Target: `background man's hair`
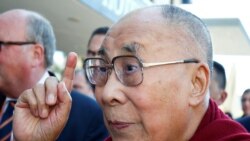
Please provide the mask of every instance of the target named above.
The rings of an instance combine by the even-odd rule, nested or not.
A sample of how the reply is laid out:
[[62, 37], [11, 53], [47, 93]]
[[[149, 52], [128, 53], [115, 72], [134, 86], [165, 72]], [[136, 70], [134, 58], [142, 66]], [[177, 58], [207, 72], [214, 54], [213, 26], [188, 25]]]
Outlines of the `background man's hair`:
[[246, 94], [250, 93], [250, 89], [246, 89], [243, 93], [243, 95], [247, 95]]
[[53, 28], [49, 21], [46, 18], [39, 14], [35, 12], [31, 11], [26, 11], [28, 12], [28, 16], [26, 18], [27, 26], [27, 37], [29, 41], [33, 41], [42, 45], [43, 45], [44, 49], [45, 59], [46, 63], [45, 66], [46, 68], [50, 67], [53, 63], [53, 56], [56, 49], [56, 39], [54, 33]]
[[216, 80], [219, 84], [219, 86], [221, 89], [225, 89], [226, 85], [226, 75], [224, 67], [219, 63], [215, 61], [213, 61], [213, 70], [217, 75]]
[[89, 46], [91, 39], [92, 41], [93, 36], [98, 35], [105, 35], [109, 29], [110, 28], [106, 26], [104, 27], [100, 27], [94, 30], [91, 35], [88, 42], [88, 46]]

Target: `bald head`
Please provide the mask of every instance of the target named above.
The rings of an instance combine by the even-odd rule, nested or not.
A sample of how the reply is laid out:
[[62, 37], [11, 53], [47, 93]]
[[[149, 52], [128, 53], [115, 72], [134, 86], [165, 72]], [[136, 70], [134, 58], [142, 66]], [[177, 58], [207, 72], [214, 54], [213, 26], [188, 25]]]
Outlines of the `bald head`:
[[119, 21], [117, 24], [131, 22], [131, 20], [134, 20], [134, 25], [140, 23], [147, 24], [152, 27], [153, 26], [158, 27], [162, 32], [166, 32], [166, 30], [171, 30], [177, 33], [177, 32], [184, 36], [177, 35], [179, 36], [179, 42], [185, 42], [185, 45], [183, 47], [183, 51], [191, 56], [196, 57], [205, 62], [209, 65], [210, 71], [211, 71], [213, 67], [212, 58], [213, 58], [212, 53], [212, 46], [210, 34], [205, 24], [201, 20], [201, 19], [189, 12], [177, 7], [168, 5], [163, 5], [161, 6], [156, 6], [137, 10], [129, 14]]
[[[185, 32], [186, 32], [188, 37], [192, 40], [197, 43], [197, 48], [194, 49], [195, 53], [199, 53], [200, 57], [207, 61], [208, 64], [211, 72], [213, 64], [212, 61], [212, 46], [210, 34], [206, 26], [201, 20], [201, 19], [189, 12], [183, 10], [177, 7], [167, 5], [162, 7], [162, 14], [163, 16], [166, 20], [166, 24], [169, 25], [182, 27]], [[187, 46], [187, 48], [191, 48], [193, 47]]]
[[13, 9], [15, 10], [10, 10], [5, 12], [0, 15], [1, 17], [1, 19], [5, 19], [10, 21], [17, 22], [19, 20], [24, 20], [27, 16], [29, 12], [27, 10], [21, 9]]
[[[52, 65], [53, 61], [53, 57], [56, 47], [56, 41], [53, 29], [50, 23], [46, 18], [39, 14], [35, 12], [27, 10], [21, 9], [13, 9], [15, 10], [10, 10], [1, 14], [0, 16], [1, 24], [4, 24], [4, 26], [8, 26], [12, 28], [12, 32], [8, 32], [6, 36], [10, 36], [10, 38], [16, 38], [17, 40], [15, 41], [18, 41], [18, 37], [20, 38], [21, 37], [26, 38], [27, 41], [30, 41], [35, 42], [41, 44], [45, 49], [44, 48], [45, 52], [44, 51], [45, 57], [45, 68], [46, 68]], [[18, 35], [14, 35], [17, 32], [23, 35], [16, 37], [14, 37]]]
[[[18, 37], [21, 38], [27, 38], [27, 35], [22, 31], [27, 30], [26, 25], [26, 14], [23, 13], [26, 13], [22, 10], [10, 10], [12, 11], [8, 11], [0, 15], [1, 26], [9, 28], [11, 28], [16, 32], [20, 33], [21, 34], [20, 36], [11, 31], [6, 31], [8, 32], [1, 30], [0, 32], [3, 32], [5, 35], [5, 40], [9, 40], [13, 37], [18, 39]], [[3, 40], [2, 38], [1, 40]]]

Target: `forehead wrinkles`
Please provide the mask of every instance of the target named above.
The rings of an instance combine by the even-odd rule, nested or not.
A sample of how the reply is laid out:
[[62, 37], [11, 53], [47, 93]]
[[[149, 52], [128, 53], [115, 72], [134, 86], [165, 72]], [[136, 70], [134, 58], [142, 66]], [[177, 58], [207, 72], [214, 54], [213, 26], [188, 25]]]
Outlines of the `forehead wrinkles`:
[[131, 25], [133, 26], [129, 26], [129, 28], [123, 26], [119, 26], [119, 28], [115, 28], [115, 31], [114, 29], [107, 34], [105, 39], [104, 40], [102, 47], [105, 52], [110, 54], [111, 52], [116, 53], [112, 55], [131, 53], [134, 55], [138, 56], [142, 53], [146, 51], [146, 48], [144, 47], [151, 46], [150, 44], [154, 44], [157, 42], [158, 38], [159, 34], [155, 33], [155, 30], [153, 29], [149, 29], [145, 30], [145, 28], [141, 28], [136, 26]]
[[[167, 24], [165, 20], [162, 16], [158, 16], [154, 17], [154, 20], [147, 18], [145, 18], [145, 13], [144, 13], [142, 18], [141, 14], [135, 14], [137, 15], [132, 17], [126, 18], [124, 19], [112, 27], [108, 34], [107, 35], [104, 42], [104, 46], [107, 52], [112, 52], [118, 48], [124, 47], [128, 44], [137, 43], [144, 47], [145, 52], [143, 53], [150, 54], [151, 54], [152, 57], [152, 51], [155, 51], [155, 55], [159, 55], [159, 51], [160, 51], [166, 47], [171, 46], [173, 45], [168, 42], [174, 43], [178, 42], [176, 43], [180, 46], [183, 46], [183, 38], [179, 39], [180, 38], [176, 38], [179, 34], [183, 32], [177, 32], [170, 27], [173, 27]], [[173, 46], [174, 49], [178, 46]], [[138, 55], [138, 50], [137, 48], [137, 54], [135, 55]], [[178, 51], [185, 51], [182, 49]], [[174, 33], [177, 36], [173, 36]], [[185, 38], [184, 42], [187, 39]], [[142, 52], [141, 50], [140, 53]]]
[[102, 48], [100, 49], [99, 54], [103, 56], [104, 57], [109, 57], [109, 60], [113, 59], [111, 58], [113, 57], [121, 55], [134, 55], [139, 57], [139, 50], [143, 49], [143, 45], [139, 43], [135, 42], [126, 42], [122, 44], [118, 47], [116, 45], [114, 50], [113, 47], [108, 46], [107, 44], [103, 44]]
[[[174, 50], [179, 52], [176, 54], [180, 55], [183, 54], [184, 51], [185, 50], [179, 47], [184, 47], [185, 44], [186, 46], [186, 38], [183, 38], [183, 34], [172, 29], [168, 27], [164, 28], [162, 28], [167, 26], [161, 23], [162, 24], [155, 24], [153, 28], [147, 28], [147, 30], [137, 29], [133, 31], [124, 31], [124, 35], [121, 34], [112, 39], [112, 43], [108, 42], [106, 42], [106, 47], [107, 51], [112, 51], [117, 50], [118, 47], [119, 49], [124, 46], [123, 52], [130, 52], [144, 60], [145, 59], [147, 58], [147, 60], [151, 58], [151, 62], [153, 58], [154, 59], [159, 58], [159, 52], [170, 50], [172, 51]], [[175, 49], [179, 48], [179, 50]], [[161, 28], [156, 28], [159, 27]], [[132, 33], [135, 32], [134, 34]], [[127, 34], [130, 33], [132, 34]], [[180, 38], [175, 38], [178, 37]], [[107, 45], [110, 44], [112, 45]]]

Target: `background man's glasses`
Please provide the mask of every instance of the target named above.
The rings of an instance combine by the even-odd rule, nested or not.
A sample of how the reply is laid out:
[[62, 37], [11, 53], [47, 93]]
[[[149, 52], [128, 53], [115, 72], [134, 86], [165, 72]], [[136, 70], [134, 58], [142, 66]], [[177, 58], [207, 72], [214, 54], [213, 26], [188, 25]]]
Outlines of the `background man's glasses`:
[[0, 41], [0, 52], [3, 46], [17, 45], [23, 45], [32, 44], [36, 44], [36, 42], [30, 41], [23, 42], [19, 41], [21, 42], [17, 41], [11, 41], [3, 42], [5, 41]]
[[85, 59], [84, 64], [85, 72], [89, 82], [94, 85], [101, 86], [105, 85], [108, 79], [109, 74], [111, 73], [112, 69], [114, 69], [116, 76], [121, 83], [127, 86], [136, 86], [142, 83], [143, 79], [143, 68], [152, 67], [157, 66], [174, 64], [189, 63], [198, 63], [200, 62], [196, 59], [188, 59], [173, 61], [166, 62], [150, 63], [143, 63], [135, 56], [117, 56], [112, 59], [111, 64], [110, 64], [105, 60], [101, 58], [89, 58]]

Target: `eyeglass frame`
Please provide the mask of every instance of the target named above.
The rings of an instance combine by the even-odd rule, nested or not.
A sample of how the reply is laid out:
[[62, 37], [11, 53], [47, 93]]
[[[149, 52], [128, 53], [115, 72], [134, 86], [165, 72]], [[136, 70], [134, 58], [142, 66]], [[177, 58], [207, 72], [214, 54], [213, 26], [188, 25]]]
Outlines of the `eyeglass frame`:
[[0, 41], [0, 52], [2, 48], [2, 47], [8, 45], [20, 45], [18, 46], [31, 44], [36, 44], [36, 42], [32, 41]]
[[[143, 69], [146, 68], [152, 67], [165, 65], [178, 64], [194, 63], [198, 63], [201, 62], [197, 59], [193, 58], [188, 59], [184, 59], [173, 61], [159, 62], [149, 63], [145, 63], [141, 62], [141, 60], [137, 57], [133, 55], [120, 55], [122, 56], [117, 56], [113, 58], [112, 57], [111, 63], [109, 63], [104, 59], [99, 57], [95, 57], [87, 58], [84, 60], [84, 67], [83, 67], [85, 70], [85, 75], [90, 83], [93, 85], [98, 86], [97, 84], [93, 84], [89, 79], [90, 79], [87, 73], [86, 67], [86, 63], [88, 60], [95, 59], [103, 60], [106, 63], [104, 67], [105, 67], [109, 70], [111, 70], [110, 73], [113, 69], [115, 72], [116, 77], [123, 85], [128, 86], [136, 86], [140, 85], [143, 81], [144, 77]], [[136, 59], [139, 63], [140, 69], [141, 67], [141, 72], [142, 78], [140, 82], [138, 84], [134, 85], [128, 85], [122, 82], [118, 76], [118, 75], [114, 66], [114, 63], [117, 58], [121, 58], [124, 57], [131, 57]], [[104, 85], [107, 83], [109, 76], [107, 76], [106, 83], [105, 81]], [[107, 72], [107, 75], [109, 75], [109, 72]]]

